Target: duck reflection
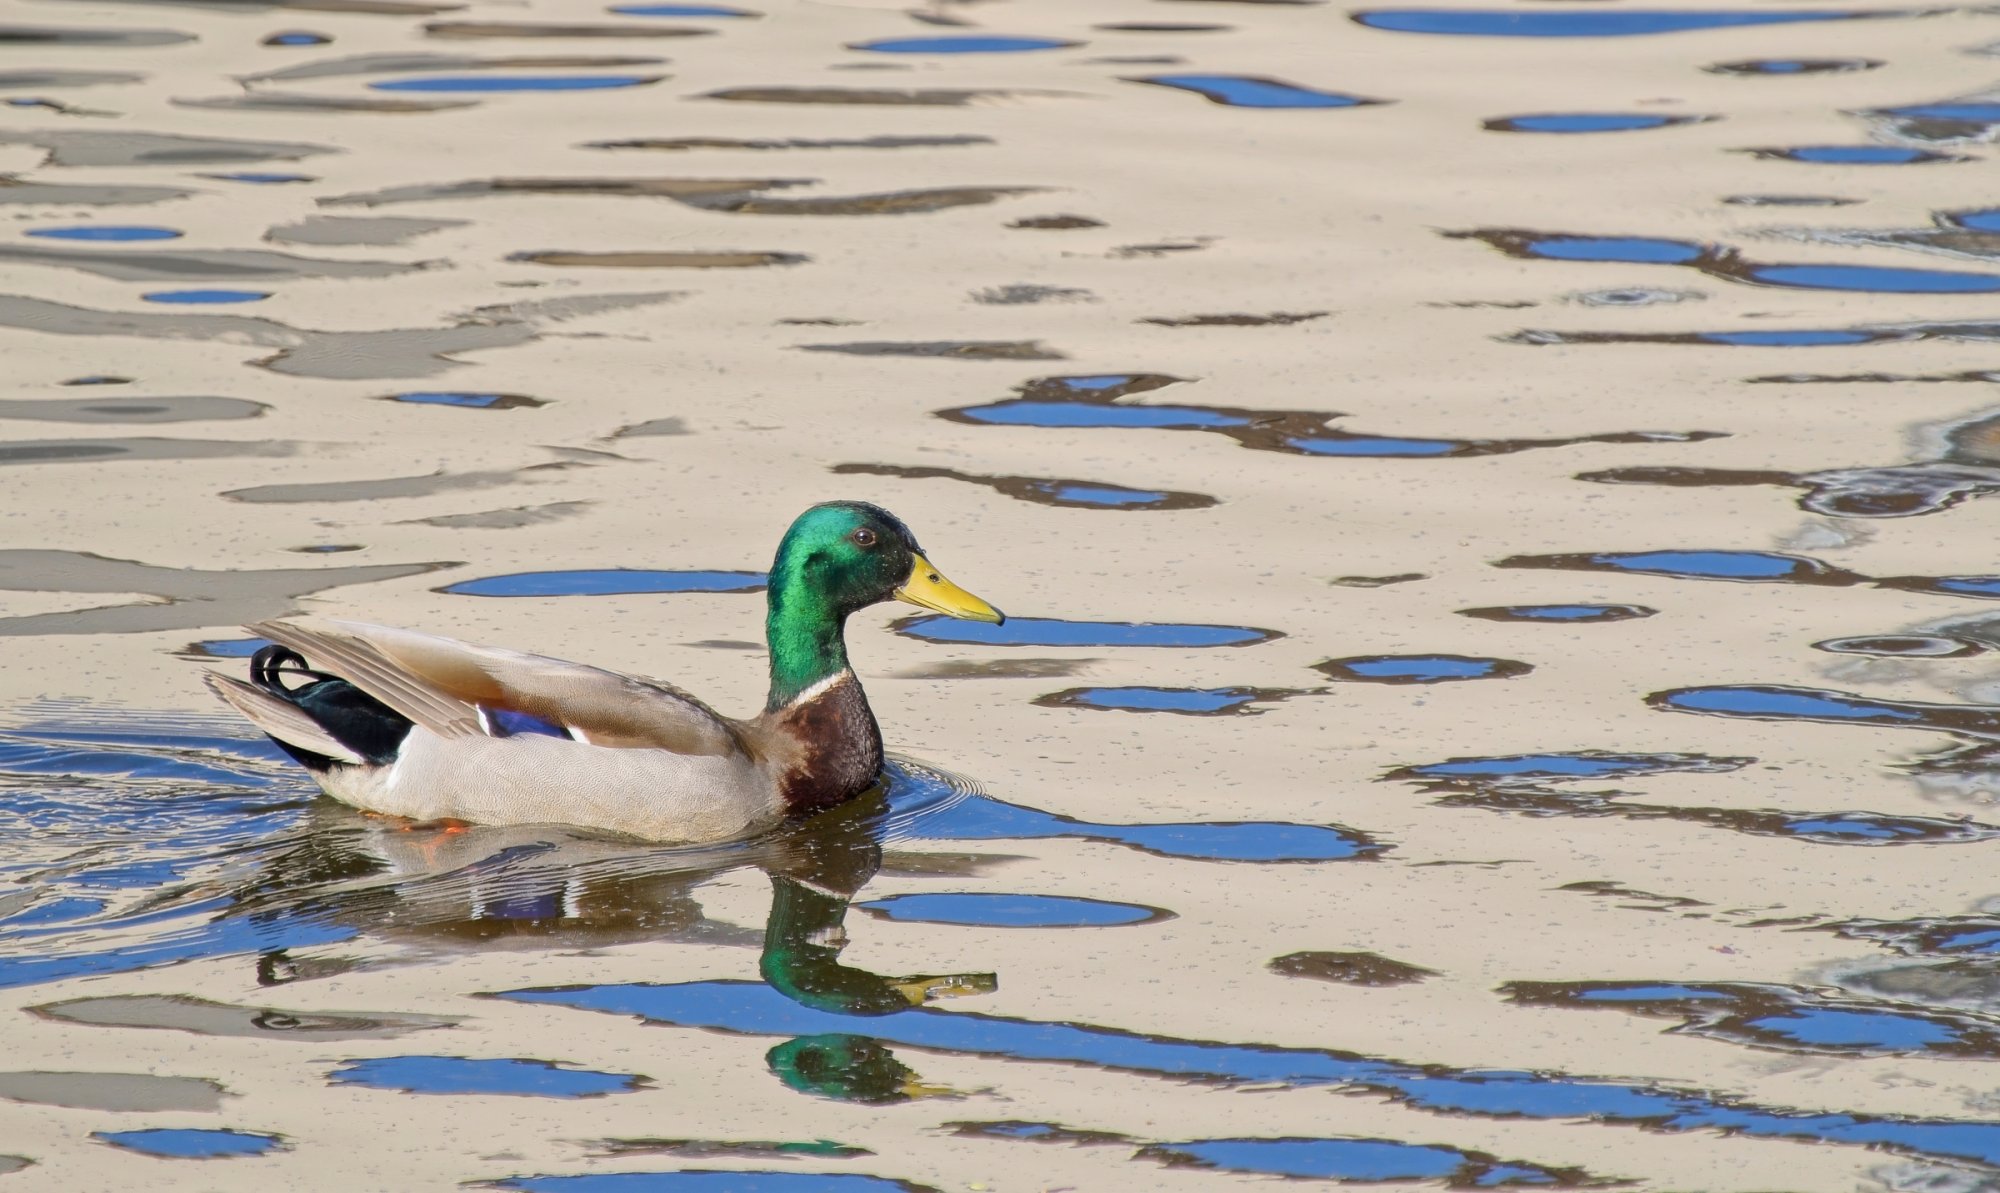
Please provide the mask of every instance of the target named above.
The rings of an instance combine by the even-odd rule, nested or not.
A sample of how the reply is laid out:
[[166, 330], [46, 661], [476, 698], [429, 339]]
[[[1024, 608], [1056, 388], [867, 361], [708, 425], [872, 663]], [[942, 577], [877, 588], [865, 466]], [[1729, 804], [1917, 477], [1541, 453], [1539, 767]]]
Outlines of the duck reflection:
[[[376, 937], [436, 948], [588, 948], [646, 940], [759, 947], [758, 975], [783, 996], [810, 1009], [857, 1016], [881, 1016], [939, 999], [987, 993], [998, 988], [994, 973], [883, 975], [842, 963], [849, 902], [891, 860], [930, 873], [975, 871], [999, 856], [885, 854], [883, 839], [890, 812], [885, 784], [854, 801], [752, 842], [698, 849], [666, 849], [544, 825], [501, 828], [418, 825], [355, 813], [338, 805], [315, 804], [313, 828], [267, 866], [256, 884], [237, 893], [239, 915], [296, 915], [314, 906]], [[825, 1034], [785, 1041], [766, 1054], [771, 1071], [791, 1089], [838, 1100], [880, 1104], [952, 1092], [924, 1084], [879, 1041], [858, 1034]], [[763, 933], [708, 917], [695, 889], [742, 868], [763, 870], [773, 890]], [[258, 955], [257, 978], [267, 985], [330, 975], [356, 964], [339, 958], [298, 958], [279, 948]]]

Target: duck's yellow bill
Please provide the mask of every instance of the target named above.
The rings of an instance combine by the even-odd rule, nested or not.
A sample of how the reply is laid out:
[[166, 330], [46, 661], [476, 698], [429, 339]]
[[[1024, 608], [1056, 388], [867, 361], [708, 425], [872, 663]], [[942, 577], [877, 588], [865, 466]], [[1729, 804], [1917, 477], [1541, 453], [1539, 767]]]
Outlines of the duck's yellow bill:
[[919, 554], [913, 556], [913, 565], [909, 577], [893, 594], [897, 599], [956, 618], [999, 624], [1005, 622], [1004, 614], [983, 600], [944, 578], [926, 558]]

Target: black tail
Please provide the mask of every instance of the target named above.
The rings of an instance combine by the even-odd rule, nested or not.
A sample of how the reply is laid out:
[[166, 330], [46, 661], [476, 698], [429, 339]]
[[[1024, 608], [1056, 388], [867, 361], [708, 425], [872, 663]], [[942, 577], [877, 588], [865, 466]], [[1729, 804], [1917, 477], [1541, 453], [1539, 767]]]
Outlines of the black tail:
[[[371, 763], [384, 766], [394, 760], [414, 723], [342, 678], [309, 667], [304, 657], [289, 648], [272, 644], [257, 651], [251, 660], [250, 679], [259, 689], [299, 707], [331, 736]], [[336, 761], [279, 741], [279, 745], [310, 770], [326, 770]], [[285, 675], [303, 676], [311, 680], [295, 688], [285, 686]]]

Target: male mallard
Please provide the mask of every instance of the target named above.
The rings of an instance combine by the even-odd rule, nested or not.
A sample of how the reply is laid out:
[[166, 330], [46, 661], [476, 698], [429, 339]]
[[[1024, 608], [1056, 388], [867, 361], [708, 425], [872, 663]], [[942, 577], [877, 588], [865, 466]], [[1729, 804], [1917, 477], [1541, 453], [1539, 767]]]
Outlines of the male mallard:
[[[847, 657], [842, 630], [849, 614], [892, 597], [958, 618], [1000, 623], [1001, 612], [940, 576], [900, 519], [869, 503], [831, 502], [812, 507], [793, 523], [779, 546], [768, 580], [766, 625], [771, 681], [764, 712], [744, 721], [721, 716], [692, 696], [666, 684], [542, 656], [478, 646], [408, 630], [343, 621], [262, 623], [248, 628], [275, 642], [253, 656], [250, 684], [211, 673], [208, 684], [309, 770], [327, 795], [362, 809], [422, 820], [451, 819], [483, 824], [561, 823], [672, 842], [708, 842], [740, 837], [791, 814], [832, 806], [858, 795], [875, 781], [883, 760], [879, 729]], [[296, 674], [313, 681], [287, 688], [283, 677]]]

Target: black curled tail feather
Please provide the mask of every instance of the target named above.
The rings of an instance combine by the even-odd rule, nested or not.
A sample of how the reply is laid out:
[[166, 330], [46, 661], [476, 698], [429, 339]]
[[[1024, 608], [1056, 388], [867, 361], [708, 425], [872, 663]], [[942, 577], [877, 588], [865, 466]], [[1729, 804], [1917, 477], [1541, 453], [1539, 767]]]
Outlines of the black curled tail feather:
[[[332, 737], [370, 763], [383, 766], [394, 761], [414, 723], [344, 679], [308, 666], [305, 657], [285, 646], [271, 645], [259, 649], [251, 658], [250, 679], [256, 687], [299, 708]], [[333, 765], [333, 760], [314, 754], [308, 759], [300, 750], [281, 741], [279, 745], [310, 769], [321, 770]], [[285, 675], [301, 676], [311, 681], [294, 688], [285, 685]]]
[[310, 671], [303, 656], [287, 647], [268, 645], [255, 652], [251, 659], [250, 670], [251, 681], [259, 688], [273, 695], [290, 700], [293, 694], [283, 683], [280, 677], [284, 670], [310, 675], [317, 680], [332, 678], [322, 673]]

